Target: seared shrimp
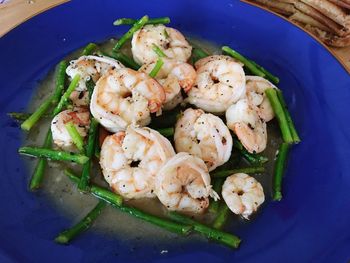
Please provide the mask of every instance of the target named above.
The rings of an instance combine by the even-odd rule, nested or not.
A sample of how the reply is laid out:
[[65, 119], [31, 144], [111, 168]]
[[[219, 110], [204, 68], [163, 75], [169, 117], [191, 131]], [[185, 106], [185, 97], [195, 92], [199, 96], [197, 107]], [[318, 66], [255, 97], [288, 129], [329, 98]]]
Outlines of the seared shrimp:
[[88, 131], [90, 122], [89, 119], [89, 113], [88, 109], [82, 107], [78, 107], [73, 110], [65, 110], [56, 115], [53, 119], [51, 123], [51, 130], [54, 143], [61, 148], [68, 150], [74, 149], [74, 145], [72, 140], [65, 126], [66, 123], [72, 121], [74, 125], [79, 133], [83, 138], [87, 136]]
[[96, 56], [91, 55], [87, 56], [82, 56], [75, 60], [70, 61], [70, 65], [66, 68], [66, 72], [72, 79], [78, 73], [81, 77], [78, 85], [71, 95], [70, 98], [75, 105], [79, 106], [88, 104], [88, 100], [89, 96], [88, 91], [86, 85], [86, 81], [92, 79], [96, 83], [101, 76], [108, 72], [109, 69], [119, 69], [124, 67], [120, 62], [111, 58], [103, 56]]
[[150, 113], [160, 113], [162, 105], [165, 100], [165, 92], [161, 85], [155, 80], [151, 78], [146, 74], [126, 68], [116, 70], [111, 70], [99, 79], [92, 95], [90, 107], [91, 112], [96, 119], [109, 131], [114, 132], [125, 130], [129, 124], [134, 124], [144, 126], [150, 123]]
[[168, 140], [156, 131], [149, 128], [138, 128], [129, 126], [128, 129], [109, 136], [104, 141], [101, 150], [101, 154], [100, 163], [104, 177], [114, 191], [128, 199], [148, 197], [149, 198], [155, 197], [154, 188], [154, 180], [156, 174], [164, 163], [170, 158], [175, 155], [172, 145]]
[[193, 87], [188, 94], [187, 101], [192, 104], [206, 111], [219, 114], [225, 112], [229, 106], [236, 102], [240, 99], [245, 96], [246, 89], [245, 86], [245, 75], [243, 69], [242, 64], [230, 57], [222, 55], [214, 55], [202, 59], [196, 62], [195, 66], [197, 70], [197, 75], [195, 83]]
[[133, 55], [134, 60], [140, 64], [150, 63], [157, 59], [157, 54], [153, 50], [153, 44], [157, 45], [169, 58], [173, 58], [179, 61], [186, 62], [191, 55], [192, 48], [183, 35], [177, 30], [173, 28], [167, 27], [163, 25], [146, 25], [141, 29], [135, 32], [131, 42], [132, 46], [131, 48]]
[[210, 177], [205, 163], [199, 158], [186, 153], [182, 152], [177, 154], [165, 163], [157, 174], [155, 181], [155, 187], [157, 196], [163, 205], [167, 207], [168, 210], [173, 210], [194, 213], [202, 213], [209, 206], [209, 196], [216, 198], [219, 196], [212, 190], [210, 183]]
[[188, 108], [183, 114], [176, 124], [174, 137], [176, 152], [188, 152], [202, 159], [205, 163], [210, 171], [214, 170], [217, 167], [227, 162], [230, 157], [232, 148], [232, 138], [229, 130], [222, 120], [218, 117], [211, 114], [204, 113], [204, 111], [199, 109], [194, 109]]
[[259, 116], [255, 105], [252, 105], [247, 99], [243, 99], [232, 105], [227, 109], [226, 114], [227, 126], [236, 134], [238, 138], [246, 149], [251, 153], [257, 153], [261, 152], [266, 148], [267, 140], [267, 135], [266, 124]]
[[[195, 81], [196, 77], [196, 72], [194, 68], [190, 64], [183, 62], [178, 61], [174, 59], [162, 58], [164, 63], [160, 70], [157, 74], [155, 78], [163, 87], [165, 91], [166, 97], [165, 103], [163, 109], [169, 110], [173, 108], [182, 101], [182, 96], [180, 90], [182, 87], [186, 93], [191, 89]], [[150, 74], [156, 63], [155, 61], [150, 63], [144, 64], [140, 69], [140, 71]]]
[[258, 113], [261, 119], [262, 118], [266, 123], [274, 118], [274, 112], [270, 103], [265, 93], [265, 90], [269, 88], [273, 88], [277, 89], [277, 87], [267, 80], [261, 77], [257, 76], [246, 76], [246, 81], [247, 97], [250, 102], [258, 108]]
[[249, 219], [249, 217], [253, 212], [257, 211], [258, 207], [263, 203], [265, 199], [263, 189], [260, 183], [254, 178], [246, 174], [242, 173], [238, 173], [227, 177], [222, 187], [222, 196], [225, 202], [231, 211], [236, 214], [240, 215], [246, 219]]

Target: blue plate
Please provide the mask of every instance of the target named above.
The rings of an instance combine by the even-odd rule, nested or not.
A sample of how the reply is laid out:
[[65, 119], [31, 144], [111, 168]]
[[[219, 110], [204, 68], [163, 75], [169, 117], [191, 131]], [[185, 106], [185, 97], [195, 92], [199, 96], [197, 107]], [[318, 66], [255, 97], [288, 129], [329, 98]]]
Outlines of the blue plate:
[[[108, 0], [100, 1], [87, 0], [71, 2], [55, 8], [31, 19], [0, 39], [0, 78], [1, 82], [0, 111], [1, 134], [0, 143], [3, 147], [0, 152], [1, 173], [0, 180], [1, 213], [0, 220], [0, 262], [113, 262], [129, 260], [128, 262], [191, 262], [282, 262], [347, 262], [350, 258], [350, 123], [350, 79], [348, 74], [333, 56], [314, 39], [297, 27], [278, 17], [252, 6], [232, 0], [208, 1], [185, 0], [181, 1], [118, 1]], [[145, 14], [155, 17], [171, 16], [173, 26], [188, 34], [194, 35], [217, 43], [229, 45], [257, 61], [281, 78], [280, 86], [283, 90], [303, 142], [292, 150], [284, 182], [284, 198], [282, 202], [267, 204], [256, 219], [240, 228], [232, 229], [243, 241], [239, 250], [235, 251], [219, 245], [203, 241], [193, 242], [180, 246], [173, 244], [165, 255], [143, 243], [135, 251], [116, 238], [106, 237], [91, 230], [69, 246], [60, 246], [51, 241], [57, 232], [69, 225], [70, 221], [58, 213], [49, 202], [27, 191], [28, 174], [16, 150], [21, 144], [21, 131], [6, 117], [6, 112], [24, 110], [38, 83], [57, 62], [67, 54], [91, 41], [101, 41], [109, 37], [125, 33], [125, 27], [114, 27], [111, 22], [120, 17], [140, 17]]]

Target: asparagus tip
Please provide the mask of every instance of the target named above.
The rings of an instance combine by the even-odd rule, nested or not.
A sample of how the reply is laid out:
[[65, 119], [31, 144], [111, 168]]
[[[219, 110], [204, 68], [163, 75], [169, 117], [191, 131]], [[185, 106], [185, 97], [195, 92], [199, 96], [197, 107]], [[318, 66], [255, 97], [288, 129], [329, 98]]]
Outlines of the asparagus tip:
[[29, 122], [23, 122], [20, 127], [21, 127], [22, 130], [29, 131], [31, 128], [29, 124], [27, 123]]
[[121, 25], [122, 23], [122, 19], [118, 19], [114, 21], [113, 24], [115, 26]]
[[40, 188], [40, 185], [36, 184], [30, 184], [29, 189], [31, 192], [34, 192]]
[[273, 200], [276, 201], [281, 201], [282, 197], [282, 195], [280, 191], [277, 192], [276, 191], [273, 197]]
[[54, 239], [54, 240], [56, 243], [63, 244], [67, 245], [69, 243], [69, 239], [64, 235], [61, 234]]

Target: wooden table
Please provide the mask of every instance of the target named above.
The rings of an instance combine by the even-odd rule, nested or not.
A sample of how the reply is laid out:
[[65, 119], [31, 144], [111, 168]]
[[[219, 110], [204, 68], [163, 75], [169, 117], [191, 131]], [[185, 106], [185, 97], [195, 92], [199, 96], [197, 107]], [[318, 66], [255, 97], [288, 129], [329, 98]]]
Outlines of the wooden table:
[[[18, 25], [32, 17], [40, 13], [53, 7], [68, 1], [70, 0], [11, 0], [8, 2], [0, 5], [0, 37]], [[331, 53], [342, 63], [350, 74], [350, 47], [345, 48], [328, 48]], [[0, 0], [0, 3], [4, 1], [5, 0]]]

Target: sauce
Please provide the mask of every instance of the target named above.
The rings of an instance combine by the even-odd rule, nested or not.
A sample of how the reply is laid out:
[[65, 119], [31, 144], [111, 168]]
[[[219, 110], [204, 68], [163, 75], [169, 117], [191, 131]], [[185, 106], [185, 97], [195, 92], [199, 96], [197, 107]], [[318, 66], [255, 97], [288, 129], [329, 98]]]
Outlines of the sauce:
[[[69, 166], [79, 172], [80, 168], [79, 165], [54, 162], [49, 162], [44, 179], [42, 190], [47, 198], [60, 213], [72, 220], [72, 224], [77, 222], [83, 217], [98, 203], [96, 198], [88, 194], [83, 195], [78, 192], [75, 185], [64, 175], [62, 171]], [[152, 245], [163, 245], [173, 242], [176, 238], [176, 243], [183, 242], [188, 242], [189, 238], [176, 235], [146, 222], [140, 220], [111, 207], [106, 207], [95, 223], [93, 229], [112, 237], [112, 236], [123, 242], [142, 240]], [[265, 194], [265, 202], [259, 209], [260, 212], [270, 199], [272, 188], [272, 176], [274, 161], [274, 157], [279, 144], [281, 142], [279, 129], [275, 120], [268, 123], [268, 144], [266, 149], [262, 154], [271, 160], [265, 165], [267, 173], [258, 175], [253, 175], [263, 186]], [[55, 87], [55, 73], [53, 69], [40, 84], [27, 111], [32, 112], [43, 100], [51, 94]], [[26, 145], [42, 145], [45, 135], [50, 126], [51, 119], [43, 119], [24, 139]], [[164, 216], [166, 211], [165, 207], [155, 198], [128, 201], [127, 203], [155, 215]], [[221, 54], [220, 49], [211, 43], [197, 39], [191, 39], [191, 43], [213, 54]], [[231, 213], [226, 229], [235, 229], [244, 224], [249, 224], [249, 221], [242, 220], [237, 216]], [[92, 180], [100, 185], [107, 186], [103, 179], [99, 167], [98, 162], [96, 160]], [[100, 45], [101, 49], [107, 51], [111, 50], [116, 41], [112, 39]], [[81, 49], [67, 56], [67, 61], [80, 57]], [[30, 160], [26, 159], [29, 167], [29, 176], [36, 165], [36, 160]], [[198, 220], [209, 223], [212, 218], [207, 214], [198, 217]], [[123, 52], [128, 55], [131, 55], [130, 46], [129, 42], [123, 48]], [[247, 164], [241, 159], [236, 167], [241, 167]], [[195, 235], [191, 235], [191, 240], [199, 238]], [[161, 124], [156, 124], [152, 123], [151, 126], [164, 126]], [[257, 215], [253, 215], [252, 218], [258, 216], [258, 211]]]

